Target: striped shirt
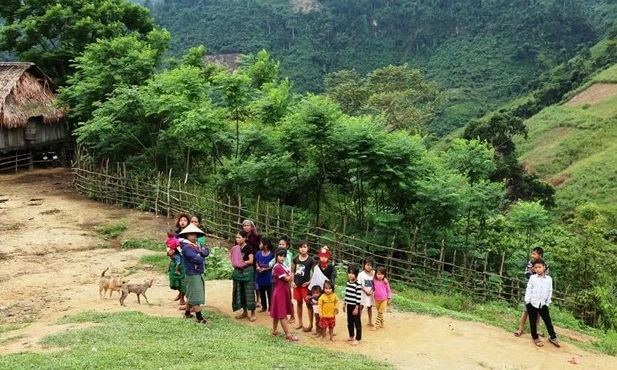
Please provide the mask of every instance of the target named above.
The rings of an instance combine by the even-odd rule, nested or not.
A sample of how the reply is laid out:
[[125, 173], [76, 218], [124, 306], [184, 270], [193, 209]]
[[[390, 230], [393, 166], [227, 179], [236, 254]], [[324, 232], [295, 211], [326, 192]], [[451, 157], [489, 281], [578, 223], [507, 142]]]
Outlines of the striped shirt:
[[362, 289], [360, 284], [357, 280], [353, 282], [348, 281], [346, 284], [345, 295], [344, 302], [348, 305], [360, 305], [361, 299]]
[[535, 307], [539, 309], [544, 306], [548, 306], [551, 302], [552, 292], [552, 281], [551, 277], [547, 275], [539, 276], [537, 274], [531, 276], [528, 282], [526, 290], [525, 299], [525, 304], [530, 304]]

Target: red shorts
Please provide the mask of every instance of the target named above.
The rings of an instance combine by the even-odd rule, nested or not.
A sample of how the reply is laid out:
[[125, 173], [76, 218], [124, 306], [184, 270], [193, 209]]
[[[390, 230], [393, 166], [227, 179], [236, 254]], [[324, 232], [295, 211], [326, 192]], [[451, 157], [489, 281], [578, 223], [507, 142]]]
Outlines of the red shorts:
[[319, 326], [319, 327], [323, 329], [330, 328], [334, 328], [336, 323], [336, 319], [335, 317], [329, 318], [320, 317]]
[[295, 287], [293, 290], [293, 299], [297, 301], [302, 301], [308, 294], [308, 287]]

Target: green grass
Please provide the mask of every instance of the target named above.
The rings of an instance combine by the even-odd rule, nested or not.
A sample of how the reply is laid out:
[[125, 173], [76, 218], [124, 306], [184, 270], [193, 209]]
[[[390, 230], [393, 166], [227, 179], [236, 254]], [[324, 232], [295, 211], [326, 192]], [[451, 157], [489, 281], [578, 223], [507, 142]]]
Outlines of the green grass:
[[193, 321], [180, 318], [164, 318], [147, 316], [139, 312], [130, 312], [110, 314], [87, 312], [62, 319], [59, 323], [79, 323], [92, 322], [100, 324], [86, 329], [73, 330], [43, 337], [41, 344], [46, 348], [62, 348], [66, 350], [47, 353], [23, 353], [0, 356], [0, 369], [100, 369], [195, 369], [199, 368], [220, 369], [238, 369], [245, 368], [270, 370], [274, 368], [297, 369], [305, 368], [326, 369], [392, 369], [390, 365], [357, 355], [305, 346], [302, 342], [290, 343], [279, 337], [272, 337], [268, 328], [247, 326], [211, 312], [205, 314], [212, 321], [208, 326], [198, 325]]
[[[556, 199], [558, 213], [569, 212], [582, 203], [591, 202], [601, 205], [607, 212], [617, 213], [617, 198], [613, 197], [617, 190], [617, 168], [606, 164], [616, 163], [617, 157], [617, 95], [596, 103], [577, 106], [554, 106], [547, 108], [527, 121], [529, 132], [528, 140], [517, 142], [519, 157], [531, 171], [536, 173], [542, 178], [557, 187]], [[617, 68], [613, 68], [611, 73], [617, 73]]]
[[0, 334], [10, 331], [17, 330], [27, 326], [26, 324], [2, 324], [4, 325], [0, 326]]
[[18, 334], [20, 335], [9, 336], [5, 338], [0, 339], [0, 345], [3, 345], [12, 342], [16, 341], [25, 337], [26, 336], [22, 334]]
[[113, 239], [119, 237], [123, 232], [127, 230], [128, 224], [126, 220], [120, 220], [115, 222], [108, 225], [101, 226], [96, 228], [97, 232], [102, 235], [104, 239]]
[[146, 239], [127, 239], [122, 241], [122, 248], [126, 250], [135, 249], [145, 249], [155, 251], [159, 251], [163, 253], [165, 252], [165, 246], [163, 242], [154, 240]]

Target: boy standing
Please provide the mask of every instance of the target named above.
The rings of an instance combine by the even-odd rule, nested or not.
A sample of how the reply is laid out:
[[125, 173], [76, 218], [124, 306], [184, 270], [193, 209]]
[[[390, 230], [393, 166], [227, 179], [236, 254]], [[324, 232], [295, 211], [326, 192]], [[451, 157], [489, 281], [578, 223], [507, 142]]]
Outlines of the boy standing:
[[534, 342], [537, 346], [543, 346], [543, 342], [539, 339], [537, 331], [537, 323], [538, 315], [542, 317], [550, 337], [549, 342], [560, 348], [560, 343], [556, 337], [550, 316], [548, 307], [551, 302], [552, 294], [552, 280], [550, 276], [546, 275], [546, 265], [543, 259], [536, 259], [533, 263], [533, 268], [536, 274], [531, 276], [527, 285], [525, 296], [525, 303], [529, 317], [531, 334]]
[[[534, 247], [531, 252], [531, 258], [526, 267], [525, 272], [525, 276], [528, 280], [535, 272], [533, 266], [533, 262], [539, 259], [543, 259], [543, 248], [539, 247]], [[515, 336], [518, 337], [522, 335], [528, 316], [528, 312], [526, 306], [521, 316], [520, 321], [518, 329], [514, 333]], [[549, 268], [548, 264], [544, 264], [546, 265], [545, 274], [548, 275], [549, 273]], [[538, 321], [536, 324], [540, 321], [538, 316]]]

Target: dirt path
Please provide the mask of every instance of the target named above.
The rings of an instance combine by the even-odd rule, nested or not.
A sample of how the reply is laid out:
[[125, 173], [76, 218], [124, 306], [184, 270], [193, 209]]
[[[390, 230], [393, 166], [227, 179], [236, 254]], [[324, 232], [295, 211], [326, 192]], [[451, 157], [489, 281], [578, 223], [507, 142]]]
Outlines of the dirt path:
[[[172, 301], [173, 293], [168, 289], [166, 276], [151, 271], [145, 266], [138, 266], [137, 273], [130, 275], [131, 281], [139, 282], [154, 277], [154, 287], [147, 292], [151, 304], [137, 305], [134, 295], [127, 299], [127, 307], [120, 307], [116, 299], [100, 299], [98, 293], [98, 279], [102, 270], [108, 267], [118, 275], [135, 267], [140, 256], [153, 253], [145, 250], [124, 251], [96, 248], [105, 242], [94, 231], [95, 226], [108, 224], [121, 218], [128, 220], [130, 226], [124, 237], [142, 237], [146, 234], [162, 236], [167, 218], [157, 218], [151, 214], [117, 208], [85, 199], [72, 191], [70, 171], [55, 169], [17, 175], [0, 175], [0, 324], [26, 322], [27, 326], [21, 329], [0, 333], [0, 354], [42, 350], [37, 343], [40, 338], [51, 333], [86, 327], [87, 325], [53, 325], [60, 317], [86, 310], [106, 312], [138, 310], [151, 315], [179, 317], [180, 313]], [[560, 350], [548, 344], [542, 348], [533, 347], [528, 335], [518, 339], [504, 330], [476, 323], [458, 321], [442, 317], [436, 318], [407, 313], [394, 312], [386, 314], [386, 330], [374, 332], [365, 329], [362, 346], [352, 347], [344, 343], [346, 331], [343, 313], [337, 319], [338, 342], [324, 343], [300, 332], [300, 345], [325, 346], [338, 350], [363, 353], [394, 364], [401, 369], [562, 369], [566, 367], [585, 369], [604, 369], [617, 368], [617, 358], [586, 352], [566, 342]], [[210, 281], [206, 283], [208, 308], [231, 316], [230, 301], [231, 282], [227, 281]], [[271, 322], [265, 314], [258, 314], [258, 321], [246, 325], [270, 326]], [[578, 366], [567, 363], [574, 355], [580, 359]]]
[[609, 83], [596, 83], [591, 86], [585, 90], [578, 94], [567, 102], [566, 105], [575, 106], [587, 103], [588, 104], [592, 104], [600, 102], [604, 100], [617, 94], [617, 84]]

